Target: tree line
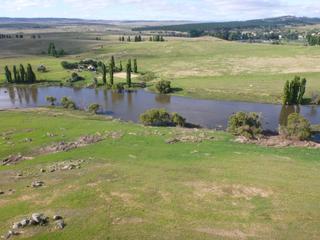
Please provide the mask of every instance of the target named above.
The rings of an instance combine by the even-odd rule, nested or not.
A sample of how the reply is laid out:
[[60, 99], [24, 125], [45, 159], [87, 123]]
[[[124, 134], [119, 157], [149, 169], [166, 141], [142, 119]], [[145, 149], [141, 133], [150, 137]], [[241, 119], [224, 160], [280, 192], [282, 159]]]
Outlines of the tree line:
[[126, 36], [120, 36], [119, 39], [120, 42], [126, 42], [124, 41], [131, 42], [140, 42], [144, 41], [144, 40], [141, 35], [137, 35], [133, 37], [129, 36], [125, 37]]
[[5, 71], [5, 78], [7, 83], [35, 83], [37, 79], [36, 80], [36, 76], [30, 64], [28, 64], [26, 70], [25, 68], [21, 63], [18, 69], [15, 64], [14, 67], [13, 65], [12, 72], [7, 65], [4, 69]]
[[[145, 41], [142, 37], [141, 35], [137, 35], [133, 37], [129, 36], [128, 37], [122, 36], [119, 37], [119, 41], [122, 42], [126, 42], [124, 41], [131, 42], [140, 42]], [[149, 37], [149, 41], [160, 42], [164, 42], [165, 40], [163, 36], [161, 35], [154, 35]]]

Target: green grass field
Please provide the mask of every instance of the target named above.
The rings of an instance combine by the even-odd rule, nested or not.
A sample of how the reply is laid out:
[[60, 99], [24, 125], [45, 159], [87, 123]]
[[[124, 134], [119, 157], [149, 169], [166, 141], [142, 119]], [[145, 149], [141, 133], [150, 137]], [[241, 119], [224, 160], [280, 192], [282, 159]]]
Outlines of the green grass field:
[[[35, 67], [44, 63], [50, 71], [44, 74], [39, 74], [38, 79], [53, 81], [64, 81], [69, 78], [71, 73], [63, 69], [60, 65], [61, 60], [77, 61], [86, 58], [94, 58], [108, 63], [111, 55], [124, 62], [129, 58], [138, 58], [140, 72], [152, 71], [157, 75], [157, 79], [171, 80], [174, 87], [182, 88], [182, 91], [174, 93], [186, 96], [212, 99], [239, 100], [258, 102], [280, 102], [284, 81], [292, 79], [296, 74], [308, 79], [307, 97], [310, 97], [311, 93], [320, 91], [320, 67], [318, 63], [320, 59], [320, 47], [308, 47], [300, 45], [287, 45], [253, 44], [223, 41], [212, 38], [189, 39], [179, 38], [169, 38], [167, 42], [161, 43], [152, 42], [130, 43], [118, 43], [117, 36], [103, 35], [101, 41], [94, 41], [93, 34], [88, 36], [83, 33], [72, 38], [72, 34], [62, 34], [60, 38], [58, 32], [55, 38], [51, 35], [41, 40], [44, 43], [37, 45], [31, 54], [28, 46], [32, 43], [16, 43], [14, 48], [10, 47], [11, 56], [0, 58], [0, 81], [4, 81], [3, 66], [31, 62]], [[51, 41], [57, 42], [56, 46], [61, 47], [73, 54], [60, 59], [37, 55], [37, 53], [47, 49], [46, 45]], [[85, 85], [91, 83], [94, 76], [89, 72], [82, 73], [86, 80], [78, 85]], [[14, 58], [15, 52], [20, 52], [18, 56]]]
[[[0, 189], [6, 193], [0, 196], [0, 235], [5, 233], [14, 222], [35, 212], [42, 212], [47, 215], [60, 214], [65, 217], [67, 227], [63, 230], [56, 230], [52, 224], [44, 227], [30, 227], [23, 229], [24, 233], [15, 239], [149, 239], [318, 239], [320, 226], [320, 184], [319, 180], [320, 160], [319, 150], [296, 148], [271, 148], [235, 143], [228, 133], [203, 130], [187, 130], [175, 128], [154, 128], [116, 121], [79, 112], [71, 112], [55, 109], [39, 109], [37, 110], [23, 110], [1, 111], [0, 138], [0, 159], [19, 153], [35, 158], [10, 166], [0, 166]], [[68, 152], [48, 153], [39, 153], [38, 148], [62, 141], [73, 141], [82, 136], [100, 133], [102, 135], [113, 133], [114, 138], [108, 137], [101, 142], [72, 150]], [[46, 169], [54, 164], [72, 160], [84, 160], [81, 169], [41, 173], [40, 168]], [[214, 139], [196, 143], [189, 142], [185, 143], [167, 144], [166, 140], [176, 136], [199, 136], [203, 135], [213, 136]], [[34, 180], [44, 181], [45, 185], [37, 189], [26, 187]], [[15, 189], [14, 193], [8, 195], [8, 189]], [[23, 173], [22, 177], [16, 177], [19, 172]], [[25, 138], [33, 140], [25, 142]]]

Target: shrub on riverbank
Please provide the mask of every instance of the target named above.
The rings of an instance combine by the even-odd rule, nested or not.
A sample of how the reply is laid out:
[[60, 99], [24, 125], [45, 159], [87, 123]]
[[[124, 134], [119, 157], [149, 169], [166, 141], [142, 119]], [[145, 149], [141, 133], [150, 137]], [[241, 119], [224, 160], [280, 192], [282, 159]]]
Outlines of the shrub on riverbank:
[[91, 104], [88, 108], [88, 110], [90, 113], [97, 114], [99, 110], [101, 107], [99, 104], [93, 103], [95, 104]]
[[283, 127], [281, 127], [280, 132], [280, 133], [290, 139], [297, 140], [301, 140], [301, 141], [310, 139], [312, 133], [311, 126], [310, 122], [306, 119], [297, 113], [292, 113], [294, 114], [290, 114], [288, 118], [288, 122], [287, 126]]
[[140, 120], [144, 125], [151, 126], [181, 126], [181, 127], [185, 126], [186, 122], [184, 118], [176, 113], [171, 114], [164, 109], [151, 109], [149, 110], [148, 110], [144, 113], [140, 115]]
[[238, 136], [242, 136], [247, 138], [254, 139], [258, 137], [262, 132], [263, 131], [261, 121], [260, 115], [256, 113], [250, 112], [252, 113], [238, 112], [233, 115], [229, 118], [228, 127], [228, 131], [234, 135]]
[[155, 86], [156, 89], [159, 93], [164, 94], [170, 93], [172, 91], [171, 86], [171, 82], [169, 81], [162, 80], [158, 82], [157, 83]]
[[75, 102], [70, 99], [71, 98], [66, 97], [62, 97], [61, 99], [61, 103], [62, 107], [67, 109], [71, 109], [75, 110], [77, 108]]

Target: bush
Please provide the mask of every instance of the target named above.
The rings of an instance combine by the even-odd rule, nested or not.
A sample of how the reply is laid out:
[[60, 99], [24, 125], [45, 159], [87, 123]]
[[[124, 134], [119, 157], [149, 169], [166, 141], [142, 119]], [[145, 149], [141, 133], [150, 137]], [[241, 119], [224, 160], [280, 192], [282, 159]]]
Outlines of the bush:
[[124, 90], [124, 84], [120, 83], [119, 83], [112, 85], [112, 90], [114, 90], [120, 92]]
[[101, 107], [100, 105], [95, 103], [96, 104], [91, 104], [88, 108], [88, 110], [90, 113], [97, 114], [97, 113]]
[[47, 72], [47, 68], [43, 65], [39, 65], [41, 66], [38, 66], [37, 71], [40, 72], [44, 73]]
[[71, 75], [71, 77], [69, 81], [72, 82], [74, 82], [82, 80], [83, 78], [80, 76], [75, 72], [74, 71]]
[[228, 126], [228, 131], [233, 134], [237, 136], [243, 136], [247, 138], [253, 139], [259, 136], [262, 132], [262, 127], [261, 120], [259, 114], [255, 113], [251, 113], [239, 112], [230, 117], [229, 119]]
[[176, 113], [171, 114], [169, 113], [164, 109], [151, 109], [149, 110], [148, 110], [144, 113], [140, 115], [140, 120], [144, 125], [151, 126], [185, 126], [186, 122], [186, 120], [182, 117]]
[[73, 69], [77, 69], [79, 66], [80, 65], [76, 62], [73, 63], [65, 61], [63, 61], [62, 60], [61, 65], [64, 69], [70, 69], [68, 70]]
[[54, 106], [57, 99], [55, 97], [51, 96], [47, 96], [46, 99], [46, 101], [50, 103], [52, 107], [53, 106]]
[[64, 107], [62, 108], [71, 109], [75, 110], [76, 109], [76, 105], [75, 102], [74, 102], [70, 99], [67, 97], [62, 97], [61, 100], [61, 105]]
[[173, 123], [177, 126], [184, 127], [186, 124], [186, 119], [179, 115], [180, 114], [174, 113], [173, 112], [171, 119]]
[[310, 139], [311, 135], [311, 125], [309, 121], [297, 113], [292, 113], [294, 114], [290, 114], [288, 118], [288, 122], [287, 126], [283, 127], [282, 127], [280, 132], [288, 138], [298, 140], [306, 140]]
[[171, 90], [171, 82], [169, 81], [162, 80], [158, 82], [155, 87], [156, 87], [157, 91], [162, 94], [166, 94], [171, 92], [172, 88]]
[[138, 80], [144, 82], [148, 82], [153, 80], [157, 78], [156, 77], [155, 73], [151, 72], [147, 72], [142, 74], [138, 77]]

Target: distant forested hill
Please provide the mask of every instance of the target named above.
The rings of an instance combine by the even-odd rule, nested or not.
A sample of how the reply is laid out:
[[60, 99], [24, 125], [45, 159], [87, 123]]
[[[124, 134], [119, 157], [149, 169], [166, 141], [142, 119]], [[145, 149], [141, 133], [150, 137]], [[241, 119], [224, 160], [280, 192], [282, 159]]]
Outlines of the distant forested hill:
[[164, 31], [178, 31], [182, 32], [199, 31], [207, 32], [220, 30], [225, 29], [231, 30], [240, 29], [249, 29], [265, 27], [275, 28], [280, 27], [286, 26], [307, 25], [320, 24], [320, 18], [295, 17], [293, 16], [285, 16], [281, 17], [273, 18], [242, 21], [221, 22], [203, 23], [187, 24], [179, 25], [163, 26], [136, 28], [132, 30], [139, 31], [149, 31], [153, 30]]

